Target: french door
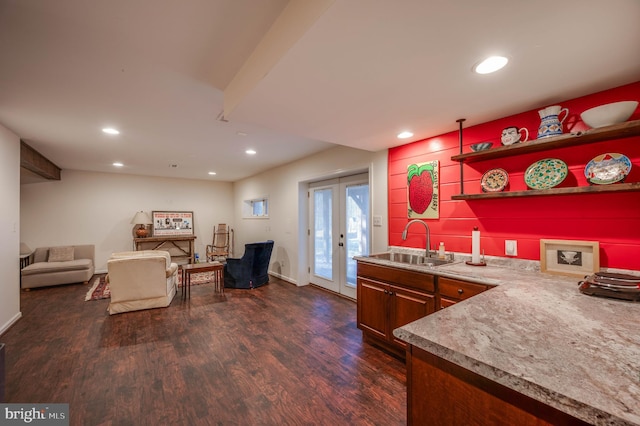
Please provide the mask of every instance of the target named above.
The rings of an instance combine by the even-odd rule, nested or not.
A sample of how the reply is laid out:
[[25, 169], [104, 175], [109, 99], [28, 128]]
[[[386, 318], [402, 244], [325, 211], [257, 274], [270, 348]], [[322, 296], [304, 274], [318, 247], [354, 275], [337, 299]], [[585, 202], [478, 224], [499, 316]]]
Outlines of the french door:
[[359, 174], [310, 184], [309, 197], [310, 227], [309, 231], [310, 249], [310, 282], [335, 292], [356, 299], [356, 263], [353, 256], [369, 254], [370, 236], [369, 192], [368, 174]]

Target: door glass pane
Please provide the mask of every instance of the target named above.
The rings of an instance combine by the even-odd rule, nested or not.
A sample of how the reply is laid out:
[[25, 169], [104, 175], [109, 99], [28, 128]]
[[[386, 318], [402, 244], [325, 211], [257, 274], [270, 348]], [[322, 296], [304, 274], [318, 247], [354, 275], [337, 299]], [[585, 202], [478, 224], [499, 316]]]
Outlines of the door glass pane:
[[355, 256], [367, 255], [369, 244], [368, 238], [369, 210], [369, 184], [361, 184], [359, 185], [347, 186], [346, 193], [346, 227], [347, 231], [346, 244], [347, 285], [354, 287], [356, 286], [356, 261], [352, 258]]
[[314, 227], [314, 273], [319, 276], [332, 281], [333, 263], [332, 223], [332, 189], [320, 189], [314, 191]]

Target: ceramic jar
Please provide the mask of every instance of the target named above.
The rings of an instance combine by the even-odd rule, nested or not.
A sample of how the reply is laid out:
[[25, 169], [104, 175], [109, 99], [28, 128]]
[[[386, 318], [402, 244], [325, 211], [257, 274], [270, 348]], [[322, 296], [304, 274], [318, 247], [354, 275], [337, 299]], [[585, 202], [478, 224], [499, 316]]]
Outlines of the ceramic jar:
[[[551, 106], [538, 111], [541, 121], [538, 131], [538, 139], [552, 136], [561, 135], [563, 132], [563, 123], [568, 115], [568, 109], [557, 105]], [[560, 120], [559, 116], [564, 112], [564, 116]]]

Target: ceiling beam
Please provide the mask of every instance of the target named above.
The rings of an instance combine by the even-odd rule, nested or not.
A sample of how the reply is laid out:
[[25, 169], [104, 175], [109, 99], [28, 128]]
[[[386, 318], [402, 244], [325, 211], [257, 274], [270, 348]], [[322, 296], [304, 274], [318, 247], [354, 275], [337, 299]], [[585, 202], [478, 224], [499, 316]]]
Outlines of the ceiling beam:
[[262, 80], [284, 55], [306, 32], [321, 15], [333, 4], [336, 0], [291, 0], [252, 53], [242, 66], [224, 91], [223, 112], [219, 119], [227, 119], [231, 113], [248, 93]]
[[21, 140], [20, 165], [21, 167], [49, 180], [61, 180], [61, 169], [41, 154], [26, 143], [25, 141]]

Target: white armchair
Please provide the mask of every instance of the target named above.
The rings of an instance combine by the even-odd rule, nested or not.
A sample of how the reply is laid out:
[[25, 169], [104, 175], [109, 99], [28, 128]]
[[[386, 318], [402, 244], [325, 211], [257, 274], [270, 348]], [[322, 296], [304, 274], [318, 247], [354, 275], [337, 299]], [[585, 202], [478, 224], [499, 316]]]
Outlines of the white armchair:
[[176, 285], [178, 265], [171, 262], [170, 254], [166, 251], [148, 250], [113, 253], [107, 263], [108, 277], [111, 293], [111, 300], [108, 309], [110, 315], [126, 312], [169, 306], [176, 293]]

